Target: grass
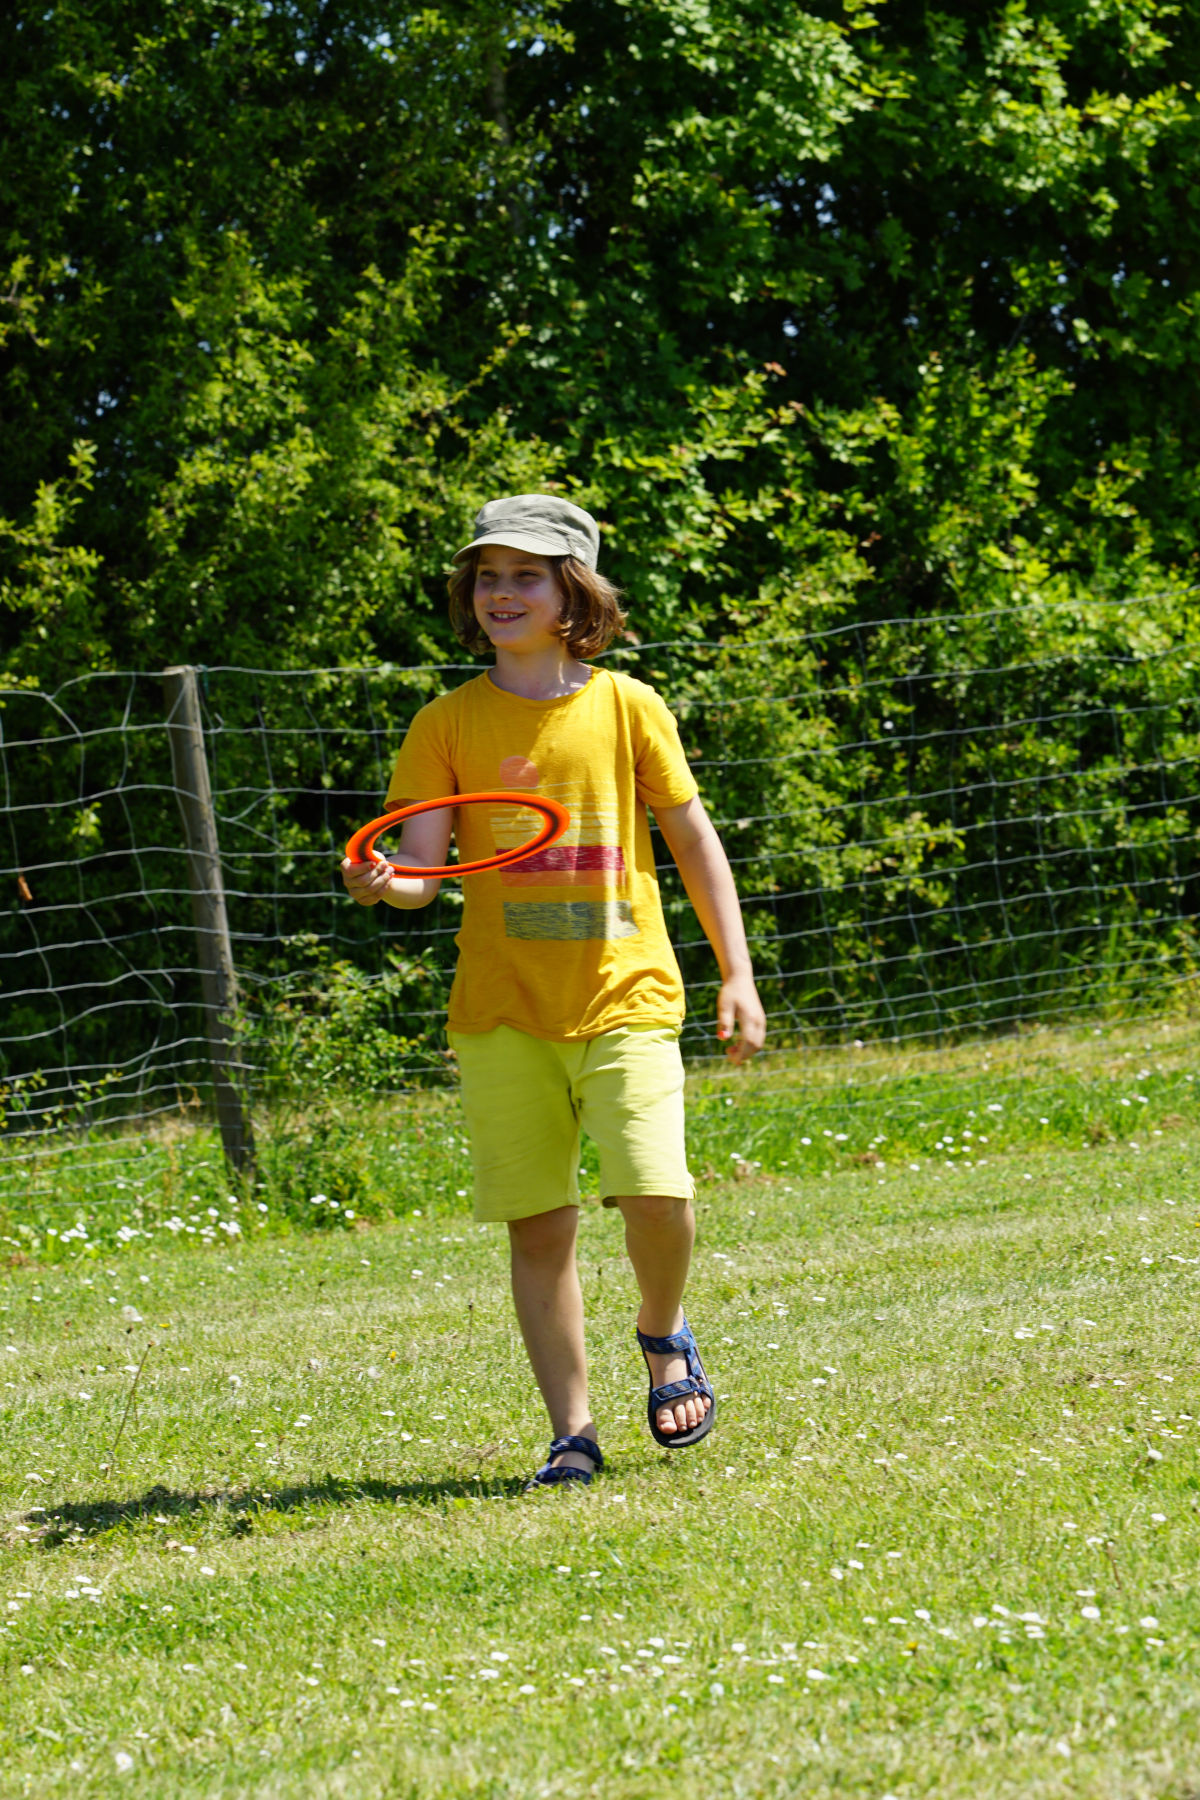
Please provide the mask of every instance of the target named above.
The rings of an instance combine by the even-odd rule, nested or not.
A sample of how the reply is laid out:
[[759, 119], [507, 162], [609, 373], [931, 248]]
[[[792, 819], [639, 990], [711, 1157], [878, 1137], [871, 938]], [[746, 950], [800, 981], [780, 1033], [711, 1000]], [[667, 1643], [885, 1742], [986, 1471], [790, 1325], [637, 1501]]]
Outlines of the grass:
[[[448, 1184], [461, 1178], [450, 1113], [426, 1137], [426, 1205], [402, 1218], [291, 1229], [280, 1211], [194, 1207], [194, 1236], [144, 1217], [148, 1237], [21, 1240], [3, 1280], [5, 1473], [1, 1479], [4, 1794], [142, 1796], [1190, 1799], [1200, 1792], [1197, 1706], [1198, 1130], [1193, 1114], [1161, 1124], [1185, 1093], [1186, 1055], [1071, 1069], [1032, 1118], [1052, 1118], [1072, 1086], [1118, 1104], [1146, 1092], [1137, 1132], [1068, 1146], [1029, 1125], [953, 1155], [895, 1127], [910, 1116], [899, 1070], [883, 1160], [846, 1130], [845, 1146], [745, 1139], [754, 1090], [711, 1127], [690, 1311], [721, 1396], [719, 1427], [701, 1449], [657, 1452], [644, 1430], [644, 1379], [630, 1332], [634, 1300], [613, 1216], [588, 1210], [581, 1238], [594, 1387], [609, 1471], [588, 1492], [520, 1492], [547, 1438], [504, 1291], [502, 1247]], [[920, 1124], [961, 1134], [976, 1100], [1025, 1115], [1010, 1082]]]

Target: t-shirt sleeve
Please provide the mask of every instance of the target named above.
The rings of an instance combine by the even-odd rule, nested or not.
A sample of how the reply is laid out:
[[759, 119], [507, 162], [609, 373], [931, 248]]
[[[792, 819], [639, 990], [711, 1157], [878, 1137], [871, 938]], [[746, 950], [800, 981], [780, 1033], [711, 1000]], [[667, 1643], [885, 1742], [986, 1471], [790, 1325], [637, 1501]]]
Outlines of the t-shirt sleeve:
[[458, 784], [452, 768], [445, 710], [434, 703], [424, 707], [414, 716], [397, 757], [387, 789], [384, 810], [391, 810], [406, 802], [418, 802], [447, 796], [458, 792]]
[[636, 790], [638, 799], [651, 808], [663, 808], [681, 805], [698, 795], [698, 787], [683, 750], [675, 717], [660, 696], [651, 689], [646, 689], [636, 713]]

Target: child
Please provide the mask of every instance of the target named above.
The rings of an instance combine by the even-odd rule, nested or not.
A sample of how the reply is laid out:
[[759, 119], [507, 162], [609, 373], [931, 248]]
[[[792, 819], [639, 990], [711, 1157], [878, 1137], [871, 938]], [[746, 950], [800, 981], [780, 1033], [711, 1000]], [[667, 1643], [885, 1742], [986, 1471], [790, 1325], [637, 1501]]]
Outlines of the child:
[[[467, 878], [448, 1024], [460, 1071], [475, 1178], [475, 1217], [508, 1224], [516, 1315], [554, 1434], [548, 1457], [528, 1486], [588, 1481], [603, 1464], [588, 1399], [581, 1292], [575, 1259], [579, 1128], [598, 1144], [603, 1204], [620, 1208], [641, 1300], [636, 1332], [649, 1372], [648, 1423], [656, 1442], [675, 1449], [697, 1443], [715, 1423], [715, 1397], [681, 1306], [694, 1235], [693, 1182], [685, 1161], [680, 1033], [685, 993], [663, 920], [646, 811], [651, 806], [721, 970], [716, 1029], [736, 1065], [761, 1048], [765, 1031], [730, 866], [700, 800], [670, 711], [648, 685], [579, 660], [602, 651], [623, 622], [616, 591], [596, 570], [600, 534], [590, 514], [557, 496], [517, 495], [485, 504], [449, 584], [451, 619], [466, 648], [495, 651], [495, 666], [417, 712], [400, 751], [385, 803], [389, 809], [458, 792], [534, 789], [565, 804], [572, 820], [563, 840], [519, 864]], [[453, 812], [444, 808], [406, 820], [397, 855], [414, 873], [395, 878], [384, 863], [342, 863], [344, 884], [358, 904], [428, 905], [440, 885], [418, 871], [445, 865]], [[476, 860], [528, 839], [532, 813], [471, 806], [453, 815], [462, 860]]]

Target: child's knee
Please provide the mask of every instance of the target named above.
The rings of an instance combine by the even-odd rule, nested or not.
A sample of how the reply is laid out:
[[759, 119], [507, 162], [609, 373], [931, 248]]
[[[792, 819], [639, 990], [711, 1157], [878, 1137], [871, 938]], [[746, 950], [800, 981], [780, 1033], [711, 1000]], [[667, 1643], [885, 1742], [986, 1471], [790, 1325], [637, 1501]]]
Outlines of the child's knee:
[[528, 1259], [557, 1257], [572, 1250], [577, 1232], [578, 1207], [566, 1206], [526, 1218], [508, 1221], [508, 1228], [513, 1251]]
[[645, 1233], [660, 1233], [676, 1231], [687, 1224], [691, 1215], [691, 1202], [685, 1199], [665, 1196], [633, 1196], [620, 1198], [618, 1203], [627, 1225]]

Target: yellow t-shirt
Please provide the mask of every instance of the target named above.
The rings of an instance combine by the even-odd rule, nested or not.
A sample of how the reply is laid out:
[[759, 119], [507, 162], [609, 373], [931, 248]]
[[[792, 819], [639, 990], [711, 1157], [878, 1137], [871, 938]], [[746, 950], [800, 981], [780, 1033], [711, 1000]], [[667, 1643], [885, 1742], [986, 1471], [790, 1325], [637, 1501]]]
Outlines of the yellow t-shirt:
[[[585, 1039], [629, 1025], [680, 1026], [685, 1012], [682, 981], [663, 918], [646, 808], [680, 806], [698, 793], [673, 716], [653, 688], [624, 674], [594, 669], [586, 686], [566, 697], [537, 702], [505, 692], [486, 673], [421, 708], [411, 723], [388, 786], [387, 808], [461, 792], [528, 789], [564, 803], [572, 821], [559, 842], [517, 864], [465, 878], [458, 966], [449, 1001], [448, 1022], [452, 1031], [483, 1032], [502, 1024], [551, 1040]], [[461, 860], [473, 861], [529, 840], [542, 816], [516, 804], [512, 809], [472, 806], [455, 809], [454, 832]]]

